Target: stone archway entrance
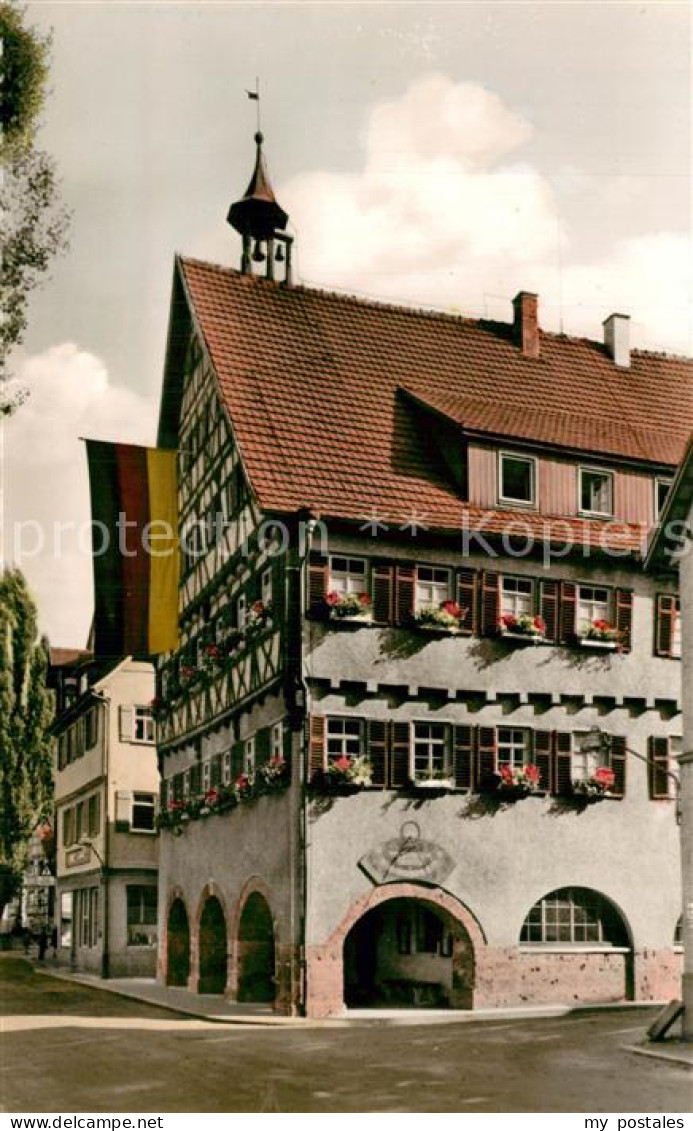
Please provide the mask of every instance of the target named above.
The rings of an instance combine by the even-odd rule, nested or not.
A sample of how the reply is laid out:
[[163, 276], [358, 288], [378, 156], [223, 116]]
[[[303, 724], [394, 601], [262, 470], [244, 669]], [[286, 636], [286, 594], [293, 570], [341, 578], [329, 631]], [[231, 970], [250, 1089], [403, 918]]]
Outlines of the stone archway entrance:
[[167, 926], [167, 958], [166, 983], [170, 986], [187, 987], [190, 970], [190, 933], [188, 917], [184, 902], [181, 898], [175, 898], [169, 910]]
[[472, 1009], [474, 977], [474, 951], [470, 937], [462, 924], [443, 908], [422, 898], [391, 898], [365, 912], [352, 927], [344, 940], [344, 1002], [349, 1007], [455, 1008]]
[[274, 1002], [276, 995], [275, 945], [274, 928], [270, 908], [264, 896], [257, 892], [252, 892], [246, 900], [240, 917], [238, 941], [238, 1002]]
[[219, 899], [215, 896], [209, 896], [204, 903], [199, 925], [199, 969], [198, 992], [202, 994], [223, 994], [226, 988], [228, 968], [228, 958], [227, 935], [224, 913]]

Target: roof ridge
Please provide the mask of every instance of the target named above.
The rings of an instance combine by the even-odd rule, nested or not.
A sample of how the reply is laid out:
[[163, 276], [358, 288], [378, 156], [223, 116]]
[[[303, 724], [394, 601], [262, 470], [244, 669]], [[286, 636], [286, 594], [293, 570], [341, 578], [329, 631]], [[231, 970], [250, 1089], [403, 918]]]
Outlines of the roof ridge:
[[[451, 323], [473, 325], [482, 329], [500, 328], [506, 333], [512, 328], [513, 322], [509, 321], [447, 311], [434, 307], [421, 307], [410, 304], [391, 302], [356, 292], [332, 290], [310, 283], [293, 283], [289, 291], [308, 294], [388, 312]], [[256, 284], [271, 287], [280, 287], [276, 280], [269, 280], [259, 275], [244, 275], [236, 268], [181, 254], [180, 258], [182, 262], [210, 269], [224, 275], [249, 280]], [[540, 326], [539, 333], [542, 338], [597, 347], [604, 353], [605, 347], [603, 341], [583, 335], [548, 330]], [[693, 365], [693, 356], [665, 351], [639, 348], [631, 348], [631, 355], [645, 358], [652, 357]]]

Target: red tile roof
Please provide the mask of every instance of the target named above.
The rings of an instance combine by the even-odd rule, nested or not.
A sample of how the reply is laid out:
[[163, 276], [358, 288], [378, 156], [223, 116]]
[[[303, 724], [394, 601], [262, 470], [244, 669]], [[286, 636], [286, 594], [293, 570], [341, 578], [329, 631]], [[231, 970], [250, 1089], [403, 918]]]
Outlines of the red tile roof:
[[71, 666], [87, 662], [93, 658], [91, 652], [83, 649], [76, 649], [56, 647], [51, 647], [50, 652], [50, 663], [53, 668], [65, 666]]
[[[186, 288], [210, 354], [251, 482], [263, 509], [286, 512], [310, 504], [327, 517], [361, 518], [375, 512], [386, 521], [402, 523], [416, 512], [430, 528], [460, 530], [466, 514], [484, 513], [467, 507], [435, 447], [435, 419], [412, 404], [412, 398], [467, 430], [674, 466], [681, 457], [693, 420], [693, 361], [633, 350], [631, 368], [619, 370], [597, 342], [541, 332], [541, 357], [527, 359], [513, 342], [511, 325], [389, 306], [301, 287], [289, 288], [197, 260], [180, 260]], [[634, 549], [641, 545], [642, 532], [635, 526], [609, 524], [613, 536]], [[597, 541], [604, 524], [575, 519], [568, 522], [581, 540]], [[492, 520], [502, 530], [511, 519], [542, 525], [543, 517], [500, 513]]]

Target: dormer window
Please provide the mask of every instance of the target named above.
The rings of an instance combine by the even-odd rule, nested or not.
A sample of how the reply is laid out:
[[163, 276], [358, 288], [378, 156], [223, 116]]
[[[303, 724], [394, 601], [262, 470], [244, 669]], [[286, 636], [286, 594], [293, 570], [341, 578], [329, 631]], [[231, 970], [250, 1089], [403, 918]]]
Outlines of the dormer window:
[[536, 460], [531, 457], [520, 456], [509, 453], [500, 453], [499, 464], [499, 502], [517, 505], [532, 506], [536, 505]]
[[610, 517], [614, 514], [613, 499], [613, 485], [614, 477], [612, 472], [591, 468], [580, 467], [579, 472], [579, 487], [580, 509], [582, 514], [593, 515], [601, 517]]

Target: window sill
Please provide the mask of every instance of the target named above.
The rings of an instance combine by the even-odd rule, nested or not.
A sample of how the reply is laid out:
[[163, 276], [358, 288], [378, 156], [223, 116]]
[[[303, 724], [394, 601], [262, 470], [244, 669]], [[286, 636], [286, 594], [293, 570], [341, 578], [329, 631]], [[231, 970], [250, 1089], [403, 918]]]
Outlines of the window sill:
[[508, 641], [508, 643], [523, 645], [551, 645], [552, 641], [539, 634], [519, 633], [507, 630], [501, 629], [499, 634], [500, 639]]
[[129, 832], [136, 835], [153, 836], [157, 835], [157, 829], [144, 829], [134, 828], [130, 826]]
[[582, 954], [590, 953], [609, 954], [630, 954], [630, 948], [605, 944], [595, 944], [567, 943], [561, 944], [536, 942], [538, 943], [522, 943], [518, 948], [521, 953], [530, 953], [535, 954], [540, 953], [573, 954], [577, 953]]
[[506, 498], [499, 495], [497, 505], [500, 507], [506, 507], [517, 508], [526, 511], [537, 511], [537, 504], [536, 500], [529, 501]]
[[616, 650], [618, 646], [617, 642], [613, 640], [603, 640], [586, 637], [577, 637], [578, 646], [583, 648], [610, 651]]
[[424, 632], [436, 636], [454, 636], [459, 635], [461, 631], [459, 627], [447, 627], [439, 625], [429, 624], [424, 624], [414, 621], [411, 626], [417, 631]]
[[425, 790], [443, 792], [449, 792], [455, 789], [455, 782], [451, 779], [422, 779], [412, 781], [412, 788], [416, 790]]
[[341, 616], [337, 614], [331, 613], [328, 618], [330, 625], [343, 625], [346, 627], [371, 627], [375, 624], [371, 614], [363, 615], [345, 616]]

